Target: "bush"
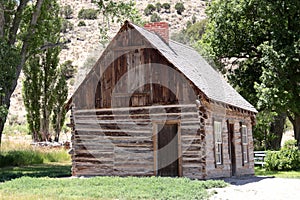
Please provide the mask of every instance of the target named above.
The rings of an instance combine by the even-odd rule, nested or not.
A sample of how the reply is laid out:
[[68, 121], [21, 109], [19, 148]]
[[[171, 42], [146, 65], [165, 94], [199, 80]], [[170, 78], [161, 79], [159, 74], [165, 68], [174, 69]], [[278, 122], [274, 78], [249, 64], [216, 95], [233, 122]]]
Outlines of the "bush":
[[161, 21], [161, 20], [160, 16], [156, 13], [155, 13], [151, 16], [150, 21], [153, 22], [157, 22]]
[[156, 7], [152, 4], [148, 4], [144, 11], [144, 14], [147, 16], [151, 15], [153, 12], [154, 10], [155, 12]]
[[157, 12], [160, 12], [162, 7], [162, 5], [159, 1], [157, 4], [156, 2], [156, 8]]
[[62, 11], [62, 15], [63, 15], [65, 19], [69, 19], [73, 18], [72, 14], [73, 16], [73, 10], [70, 5], [67, 5], [63, 7]]
[[89, 19], [94, 20], [92, 19], [97, 19], [97, 17], [98, 11], [94, 9], [81, 9], [78, 14], [78, 18], [81, 19]]
[[28, 149], [24, 149], [26, 150], [14, 150], [3, 152], [0, 153], [0, 167], [15, 166], [26, 166], [36, 164], [41, 164], [51, 162], [63, 162], [70, 161], [70, 156], [67, 152], [67, 151], [63, 149], [53, 150], [47, 150], [41, 151], [43, 150]]
[[[77, 69], [78, 67], [73, 65], [73, 62], [70, 60], [68, 60], [64, 62], [61, 66], [63, 70], [63, 75], [64, 73], [65, 77], [67, 80], [71, 78], [74, 78], [76, 73], [77, 73]], [[81, 22], [80, 20], [79, 24]], [[83, 20], [82, 22], [84, 23]]]
[[162, 8], [164, 8], [166, 13], [170, 13], [170, 7], [171, 7], [169, 3], [163, 3], [162, 6]]
[[62, 21], [61, 32], [63, 33], [67, 33], [69, 31], [73, 30], [74, 26], [72, 23], [67, 20], [63, 19]]
[[78, 25], [79, 27], [84, 26], [86, 26], [86, 23], [83, 21], [79, 21]]
[[177, 4], [176, 2], [175, 8], [178, 14], [181, 15], [182, 13], [185, 9], [185, 8], [182, 2], [178, 2]]
[[290, 141], [286, 141], [284, 145], [280, 151], [276, 152], [268, 152], [268, 153], [265, 159], [266, 165], [265, 164], [266, 170], [272, 171], [270, 170], [276, 170], [280, 171], [285, 170], [285, 171], [292, 170], [296, 170], [300, 168], [300, 152], [296, 146], [297, 142], [296, 140], [288, 140]]

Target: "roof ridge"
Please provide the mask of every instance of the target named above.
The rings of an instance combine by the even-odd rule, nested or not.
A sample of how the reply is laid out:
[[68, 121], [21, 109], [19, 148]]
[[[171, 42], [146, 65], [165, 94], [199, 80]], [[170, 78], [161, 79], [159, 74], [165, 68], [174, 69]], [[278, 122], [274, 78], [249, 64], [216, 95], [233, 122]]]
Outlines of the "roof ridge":
[[185, 47], [195, 51], [198, 52], [195, 50], [196, 49], [186, 44], [181, 43], [177, 41], [171, 39], [168, 41], [170, 41], [177, 44]]

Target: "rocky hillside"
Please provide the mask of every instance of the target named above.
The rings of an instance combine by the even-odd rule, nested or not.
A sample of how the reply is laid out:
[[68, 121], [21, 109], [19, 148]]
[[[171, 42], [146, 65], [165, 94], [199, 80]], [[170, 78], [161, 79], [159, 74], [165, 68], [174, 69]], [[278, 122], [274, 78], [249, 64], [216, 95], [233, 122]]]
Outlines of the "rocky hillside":
[[[62, 8], [63, 6], [70, 5], [73, 12], [70, 19], [67, 19], [68, 23], [68, 26], [65, 31], [64, 38], [68, 39], [71, 41], [67, 46], [67, 48], [63, 49], [60, 56], [61, 64], [68, 60], [72, 61], [72, 64], [78, 68], [76, 78], [69, 80], [69, 95], [71, 95], [80, 82], [81, 82], [88, 70], [96, 61], [100, 57], [103, 47], [99, 42], [100, 38], [99, 27], [103, 21], [101, 16], [94, 20], [83, 20], [78, 18], [79, 11], [83, 8], [88, 8], [97, 9], [97, 7], [93, 4], [91, 0], [59, 0]], [[156, 3], [169, 3], [171, 7], [169, 13], [164, 12], [162, 11], [158, 13], [155, 11], [161, 18], [161, 20], [169, 22], [170, 26], [170, 32], [171, 34], [185, 27], [187, 22], [192, 20], [192, 18], [199, 20], [205, 18], [205, 9], [206, 1], [196, 0], [168, 0], [170, 1], [162, 0], [135, 0], [136, 6], [140, 12], [144, 21], [150, 21], [150, 16], [145, 16], [144, 11], [148, 4], [156, 5]], [[21, 76], [19, 83], [11, 101], [11, 105], [9, 117], [10, 121], [14, 120], [16, 122], [21, 123], [25, 123], [25, 116], [26, 112], [22, 101], [22, 85]], [[185, 9], [181, 15], [176, 12], [175, 5], [178, 2], [183, 2]], [[119, 28], [119, 25], [113, 24], [109, 33], [109, 37], [112, 38]], [[79, 24], [84, 22], [85, 26], [80, 26]]]

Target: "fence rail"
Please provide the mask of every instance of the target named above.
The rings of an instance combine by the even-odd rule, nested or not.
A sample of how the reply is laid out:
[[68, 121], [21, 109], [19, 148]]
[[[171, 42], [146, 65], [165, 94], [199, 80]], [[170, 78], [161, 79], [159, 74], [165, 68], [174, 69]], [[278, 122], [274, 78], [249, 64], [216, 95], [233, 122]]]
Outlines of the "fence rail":
[[265, 161], [264, 161], [266, 154], [267, 156], [267, 151], [254, 151], [254, 163], [255, 165], [259, 165], [263, 166], [265, 165]]

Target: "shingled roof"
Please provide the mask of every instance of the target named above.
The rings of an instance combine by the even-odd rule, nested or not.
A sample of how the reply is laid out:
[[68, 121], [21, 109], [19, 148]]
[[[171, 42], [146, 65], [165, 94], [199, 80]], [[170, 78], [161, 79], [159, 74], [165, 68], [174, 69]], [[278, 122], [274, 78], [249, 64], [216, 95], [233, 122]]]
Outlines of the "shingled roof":
[[143, 37], [147, 40], [171, 63], [180, 71], [196, 86], [209, 98], [215, 101], [220, 102], [236, 107], [256, 113], [257, 111], [253, 105], [252, 105], [239, 94], [224, 78], [221, 74], [216, 71], [213, 67], [209, 65], [199, 53], [192, 48], [177, 42], [170, 40], [168, 44], [158, 35], [134, 24], [129, 22], [126, 22], [139, 32]]

